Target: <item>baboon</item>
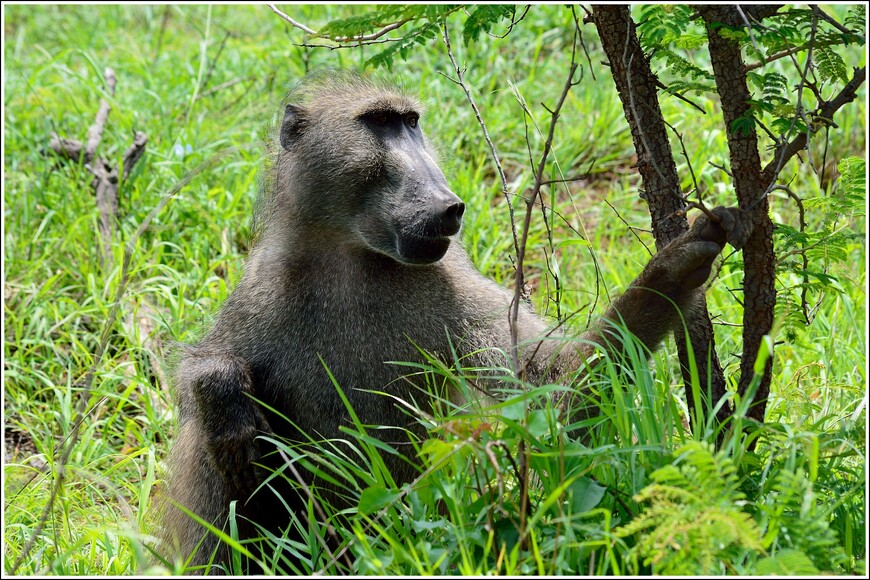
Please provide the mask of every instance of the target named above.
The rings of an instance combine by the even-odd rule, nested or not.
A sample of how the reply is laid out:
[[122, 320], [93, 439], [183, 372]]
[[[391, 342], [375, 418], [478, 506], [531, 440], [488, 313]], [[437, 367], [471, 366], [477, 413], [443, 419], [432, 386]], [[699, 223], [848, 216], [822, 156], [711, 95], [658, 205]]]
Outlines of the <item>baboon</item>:
[[[416, 100], [385, 83], [349, 73], [309, 74], [289, 96], [282, 121], [274, 133], [261, 201], [255, 216], [255, 239], [241, 280], [223, 306], [210, 331], [198, 344], [182, 347], [174, 376], [180, 425], [169, 462], [168, 506], [162, 528], [166, 544], [184, 557], [196, 551], [190, 564], [207, 567], [216, 550], [215, 564], [229, 565], [229, 550], [176, 505], [181, 505], [219, 528], [227, 523], [230, 502], [235, 501], [242, 538], [256, 534], [246, 517], [279, 535], [289, 522], [288, 509], [301, 509], [277, 478], [262, 486], [267, 474], [284, 463], [258, 435], [269, 434], [292, 441], [303, 441], [299, 431], [316, 438], [341, 438], [339, 426], [349, 424], [349, 415], [327, 371], [333, 376], [363, 424], [394, 427], [371, 432], [402, 449], [397, 440], [422, 430], [392, 398], [372, 391], [420, 400], [413, 377], [398, 381], [409, 371], [388, 361], [422, 361], [421, 349], [449, 360], [452, 351], [478, 367], [505, 366], [496, 353], [510, 351], [509, 307], [513, 294], [476, 271], [457, 239], [466, 206], [449, 186], [420, 127], [421, 106]], [[520, 356], [525, 378], [534, 383], [569, 376], [595, 351], [592, 342], [616, 350], [620, 341], [607, 339], [611, 323], [619, 321], [652, 350], [701, 296], [703, 286], [726, 240], [739, 247], [748, 232], [736, 209], [715, 208], [718, 223], [701, 216], [685, 234], [656, 254], [628, 290], [611, 305], [601, 321], [577, 342], [544, 339], [559, 334], [524, 303], [518, 313]], [[417, 474], [407, 461], [385, 453], [384, 459], [397, 482], [408, 482]]]

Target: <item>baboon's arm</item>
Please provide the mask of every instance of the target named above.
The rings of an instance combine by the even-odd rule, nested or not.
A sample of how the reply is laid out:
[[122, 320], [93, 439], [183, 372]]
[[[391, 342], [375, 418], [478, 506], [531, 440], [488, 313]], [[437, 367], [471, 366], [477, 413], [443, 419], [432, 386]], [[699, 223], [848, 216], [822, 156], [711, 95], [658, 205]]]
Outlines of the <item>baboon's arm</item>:
[[627, 327], [651, 351], [657, 347], [666, 334], [678, 326], [683, 315], [703, 298], [703, 285], [709, 277], [714, 261], [724, 247], [726, 242], [739, 249], [743, 246], [751, 230], [751, 222], [736, 208], [717, 207], [711, 212], [721, 219], [719, 223], [712, 222], [706, 215], [701, 215], [687, 232], [669, 244], [653, 257], [643, 271], [621, 297], [615, 300], [598, 324], [587, 333], [586, 338], [604, 347], [615, 355], [620, 353], [623, 342], [618, 336], [614, 324]]
[[186, 391], [185, 395], [192, 400], [191, 411], [201, 427], [203, 442], [207, 456], [216, 472], [221, 475], [231, 497], [244, 499], [255, 490], [259, 480], [254, 464], [262, 455], [255, 437], [264, 432], [271, 432], [267, 421], [250, 396], [253, 392], [250, 371], [245, 361], [233, 355], [189, 356], [183, 361], [179, 376], [180, 387]]

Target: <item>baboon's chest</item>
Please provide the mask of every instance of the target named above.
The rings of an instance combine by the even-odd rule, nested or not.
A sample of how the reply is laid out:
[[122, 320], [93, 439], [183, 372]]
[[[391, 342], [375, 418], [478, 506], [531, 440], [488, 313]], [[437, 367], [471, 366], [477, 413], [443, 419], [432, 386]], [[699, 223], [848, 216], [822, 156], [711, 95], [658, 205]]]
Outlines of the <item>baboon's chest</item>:
[[352, 294], [345, 288], [320, 288], [315, 292], [296, 293], [293, 301], [273, 311], [275, 317], [281, 319], [267, 325], [281, 328], [280, 337], [266, 352], [255, 353], [254, 371], [263, 390], [278, 399], [292, 399], [293, 408], [305, 407], [311, 413], [342, 415], [347, 414], [336, 391], [336, 385], [358, 403], [373, 406], [382, 405], [375, 398], [384, 399], [383, 404], [391, 404], [386, 397], [362, 393], [371, 389], [401, 395], [413, 388], [415, 369], [395, 363], [408, 362], [423, 363], [425, 358], [421, 350], [445, 359], [452, 356], [448, 336], [457, 334], [456, 324], [452, 317], [436, 312], [433, 306], [408, 293], [400, 294], [390, 287], [380, 291], [360, 287]]

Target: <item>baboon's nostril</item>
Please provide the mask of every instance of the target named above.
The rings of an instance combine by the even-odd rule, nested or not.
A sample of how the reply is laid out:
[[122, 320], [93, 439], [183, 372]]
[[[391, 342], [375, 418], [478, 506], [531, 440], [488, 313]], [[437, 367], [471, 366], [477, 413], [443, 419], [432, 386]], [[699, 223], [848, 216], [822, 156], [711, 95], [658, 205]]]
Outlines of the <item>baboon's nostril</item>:
[[464, 203], [458, 202], [449, 206], [444, 213], [443, 218], [444, 229], [447, 230], [448, 235], [452, 235], [458, 231], [461, 225], [461, 222], [465, 207]]

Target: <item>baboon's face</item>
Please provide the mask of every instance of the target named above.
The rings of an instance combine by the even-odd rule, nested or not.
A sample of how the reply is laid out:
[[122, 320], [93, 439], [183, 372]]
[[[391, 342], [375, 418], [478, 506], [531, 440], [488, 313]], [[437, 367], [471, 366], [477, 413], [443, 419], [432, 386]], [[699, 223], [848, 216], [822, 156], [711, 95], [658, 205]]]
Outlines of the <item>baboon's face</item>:
[[375, 109], [359, 115], [358, 121], [362, 129], [372, 135], [379, 150], [380, 171], [371, 181], [371, 187], [365, 189], [365, 202], [356, 224], [357, 232], [370, 248], [388, 255], [401, 262], [411, 264], [428, 264], [440, 260], [447, 251], [452, 237], [459, 232], [465, 205], [450, 189], [427, 144], [419, 125], [419, 115], [415, 110]]
[[401, 97], [379, 94], [371, 96], [361, 95], [353, 107], [338, 111], [333, 107], [320, 112], [313, 108], [288, 107], [281, 133], [281, 145], [296, 156], [307, 157], [302, 166], [317, 174], [318, 208], [329, 227], [339, 226], [362, 247], [388, 256], [402, 263], [423, 265], [436, 262], [444, 256], [453, 237], [459, 232], [465, 205], [450, 189], [420, 128], [418, 111], [412, 102]]

